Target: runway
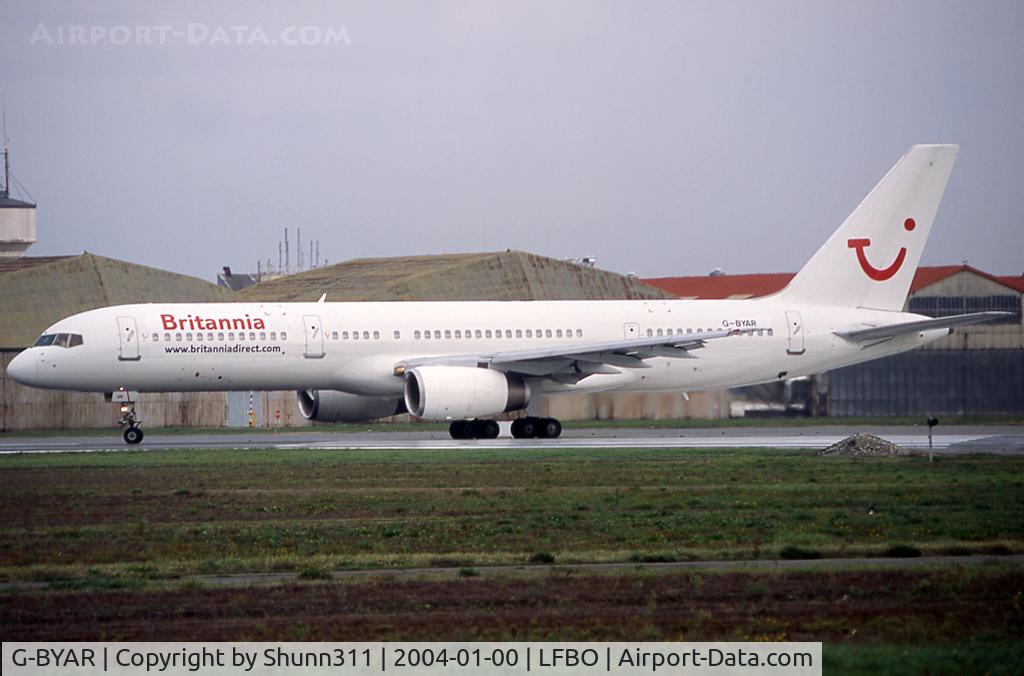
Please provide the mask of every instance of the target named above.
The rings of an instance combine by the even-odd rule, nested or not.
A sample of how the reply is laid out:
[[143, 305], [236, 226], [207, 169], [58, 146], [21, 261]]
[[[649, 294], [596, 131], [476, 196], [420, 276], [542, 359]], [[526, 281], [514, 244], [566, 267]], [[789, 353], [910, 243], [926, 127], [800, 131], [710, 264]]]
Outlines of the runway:
[[[198, 448], [268, 449], [373, 450], [432, 450], [473, 449], [479, 450], [613, 448], [740, 448], [821, 449], [858, 432], [870, 432], [914, 451], [928, 451], [927, 427], [834, 426], [699, 428], [591, 428], [567, 429], [559, 440], [514, 439], [509, 436], [507, 423], [502, 423], [502, 436], [492, 440], [454, 440], [438, 430], [403, 432], [347, 432], [307, 430], [277, 433], [243, 430], [236, 432], [185, 434], [161, 434], [159, 430], [149, 433], [140, 446], [126, 446], [116, 430], [111, 430], [110, 436], [0, 436], [0, 454], [29, 453], [93, 453]], [[937, 454], [988, 453], [1024, 455], [1024, 426], [953, 426], [938, 430], [934, 437], [934, 450]]]

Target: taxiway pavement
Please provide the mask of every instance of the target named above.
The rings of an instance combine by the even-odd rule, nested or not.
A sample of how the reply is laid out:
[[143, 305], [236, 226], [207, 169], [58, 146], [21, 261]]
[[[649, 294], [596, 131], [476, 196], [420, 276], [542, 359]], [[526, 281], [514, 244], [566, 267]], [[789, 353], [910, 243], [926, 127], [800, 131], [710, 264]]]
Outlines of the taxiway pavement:
[[[242, 430], [235, 432], [187, 434], [161, 434], [159, 430], [148, 433], [140, 446], [128, 446], [122, 441], [117, 430], [111, 429], [110, 436], [80, 435], [24, 436], [0, 434], [0, 454], [59, 452], [114, 452], [193, 448], [362, 450], [519, 449], [616, 448], [746, 448], [821, 449], [858, 432], [868, 432], [915, 451], [928, 451], [928, 434], [925, 426], [830, 426], [699, 428], [567, 428], [560, 439], [514, 439], [509, 436], [507, 423], [502, 423], [502, 436], [492, 440], [452, 440], [445, 432], [437, 430], [402, 432], [346, 432], [305, 430], [274, 433], [270, 432]], [[938, 427], [934, 436], [934, 450], [936, 454], [985, 453], [1024, 455], [1024, 426], [1008, 425]]]

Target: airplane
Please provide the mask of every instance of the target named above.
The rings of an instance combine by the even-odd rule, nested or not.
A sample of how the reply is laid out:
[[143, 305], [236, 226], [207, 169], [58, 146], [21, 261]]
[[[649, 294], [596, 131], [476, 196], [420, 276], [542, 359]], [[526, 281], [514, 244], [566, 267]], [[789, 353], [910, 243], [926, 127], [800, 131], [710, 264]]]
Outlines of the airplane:
[[[496, 438], [500, 431], [494, 417], [506, 412], [533, 411], [545, 397], [564, 393], [618, 391], [691, 391], [744, 386], [817, 373], [911, 350], [948, 335], [957, 326], [996, 319], [1008, 313], [980, 312], [934, 319], [902, 310], [958, 151], [957, 145], [914, 145], [895, 165], [782, 291], [767, 297], [738, 300], [368, 302], [207, 303], [133, 304], [94, 309], [59, 320], [7, 366], [11, 379], [33, 387], [103, 393], [121, 407], [124, 441], [134, 445], [144, 438], [135, 406], [139, 392], [296, 390], [300, 412], [310, 421], [341, 422], [370, 420], [407, 412], [420, 419], [449, 422], [449, 434], [455, 439]], [[527, 415], [513, 420], [510, 433], [517, 438], [556, 438], [563, 428], [557, 419]]]

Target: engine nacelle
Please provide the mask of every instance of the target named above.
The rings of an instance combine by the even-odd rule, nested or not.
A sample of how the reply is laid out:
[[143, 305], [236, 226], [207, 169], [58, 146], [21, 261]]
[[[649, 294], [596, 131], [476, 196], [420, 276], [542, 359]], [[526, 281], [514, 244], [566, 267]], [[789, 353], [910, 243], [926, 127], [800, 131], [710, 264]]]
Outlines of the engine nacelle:
[[332, 390], [299, 390], [297, 394], [300, 412], [306, 419], [318, 422], [358, 422], [391, 416], [407, 412], [402, 399], [358, 395]]
[[404, 397], [407, 410], [415, 416], [430, 420], [459, 420], [485, 417], [526, 407], [530, 398], [530, 388], [523, 376], [509, 375], [492, 369], [454, 366], [425, 366], [411, 369], [406, 373]]

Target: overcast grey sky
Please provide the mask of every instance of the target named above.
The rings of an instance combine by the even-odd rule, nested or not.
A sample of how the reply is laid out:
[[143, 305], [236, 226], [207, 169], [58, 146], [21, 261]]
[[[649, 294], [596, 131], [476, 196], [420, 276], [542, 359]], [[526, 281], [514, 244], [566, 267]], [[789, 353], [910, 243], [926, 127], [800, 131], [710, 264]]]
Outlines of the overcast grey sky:
[[[1024, 273], [1024, 2], [773, 2], [228, 2], [88, 2], [5, 0], [0, 7], [0, 89], [5, 95], [15, 174], [39, 203], [37, 255], [92, 252], [212, 279], [222, 265], [253, 271], [259, 258], [275, 261], [282, 228], [299, 226], [330, 262], [365, 256], [515, 249], [556, 257], [595, 255], [601, 268], [650, 276], [704, 273], [717, 266], [734, 273], [797, 270], [912, 143], [960, 143], [962, 150], [922, 263], [969, 263], [999, 275]], [[88, 44], [68, 44], [73, 26], [86, 26]], [[319, 31], [327, 45], [272, 45], [264, 42], [314, 41]], [[137, 28], [151, 28], [148, 44]]]

